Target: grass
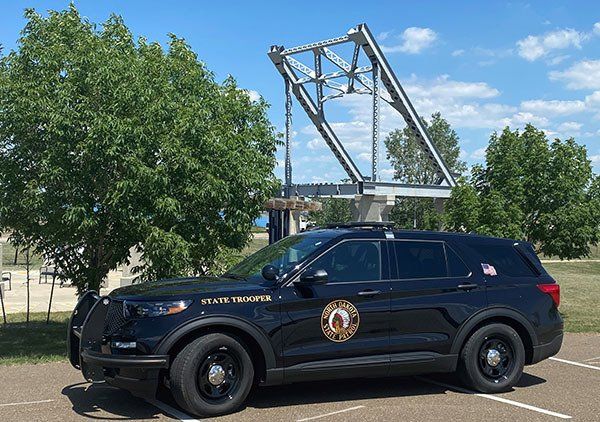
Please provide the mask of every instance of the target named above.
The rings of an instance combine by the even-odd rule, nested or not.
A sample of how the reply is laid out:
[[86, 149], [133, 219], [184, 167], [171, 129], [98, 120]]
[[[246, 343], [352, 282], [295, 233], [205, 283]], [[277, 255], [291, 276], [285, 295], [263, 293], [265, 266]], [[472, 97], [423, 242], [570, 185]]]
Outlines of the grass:
[[600, 332], [600, 262], [562, 262], [558, 263], [545, 263], [544, 267], [557, 281], [561, 287], [561, 303], [559, 308], [565, 322], [565, 330], [569, 332]]
[[[29, 363], [40, 363], [66, 360], [66, 347], [65, 342], [68, 319], [71, 312], [57, 312], [52, 314], [50, 324], [45, 324], [45, 313], [31, 313], [31, 323], [25, 323], [25, 314], [9, 314], [7, 326], [0, 325], [0, 365], [5, 365]], [[548, 272], [561, 284], [561, 301], [560, 310], [565, 320], [565, 331], [570, 332], [600, 332], [600, 262], [561, 262], [557, 263], [548, 263], [544, 265]], [[267, 245], [267, 239], [256, 239], [241, 253], [245, 256]]]
[[[2, 266], [3, 270], [22, 270], [26, 269], [26, 256], [24, 250], [19, 250], [17, 256], [17, 261], [15, 264], [15, 247], [9, 243], [2, 243]], [[30, 254], [30, 270], [38, 270], [43, 265], [43, 261], [42, 257], [32, 252]]]
[[25, 322], [27, 316], [23, 313], [7, 314], [7, 325], [0, 325], [0, 365], [43, 363], [57, 361], [62, 361], [66, 359], [66, 333], [70, 312], [56, 312], [51, 314], [50, 324], [46, 324], [46, 313], [30, 313], [30, 323]]

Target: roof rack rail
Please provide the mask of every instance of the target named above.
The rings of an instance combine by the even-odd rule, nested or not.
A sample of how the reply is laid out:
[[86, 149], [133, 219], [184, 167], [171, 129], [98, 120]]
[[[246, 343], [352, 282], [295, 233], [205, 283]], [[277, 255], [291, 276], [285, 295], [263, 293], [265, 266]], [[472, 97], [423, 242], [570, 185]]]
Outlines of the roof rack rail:
[[329, 229], [340, 228], [360, 228], [371, 229], [390, 230], [394, 230], [394, 222], [346, 222], [342, 223], [332, 223], [325, 226]]

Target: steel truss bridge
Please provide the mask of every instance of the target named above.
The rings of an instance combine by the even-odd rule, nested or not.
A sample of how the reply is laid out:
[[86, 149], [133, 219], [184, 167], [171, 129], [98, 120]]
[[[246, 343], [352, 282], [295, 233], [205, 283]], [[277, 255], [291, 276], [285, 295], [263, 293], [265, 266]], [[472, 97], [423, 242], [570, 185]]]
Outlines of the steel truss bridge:
[[[392, 195], [405, 197], [448, 198], [452, 187], [456, 184], [453, 174], [449, 170], [379, 46], [366, 24], [361, 24], [339, 37], [290, 48], [275, 45], [270, 48], [268, 55], [285, 81], [285, 183], [284, 196], [312, 197], [317, 196], [332, 196], [352, 198], [358, 194]], [[436, 171], [437, 179], [433, 185], [420, 185], [380, 181], [378, 173], [380, 110], [380, 101], [385, 101], [402, 116]], [[349, 177], [351, 183], [293, 184], [292, 179], [291, 148], [292, 126], [292, 95], [296, 98]], [[372, 122], [371, 177], [363, 175], [350, 156], [327, 120], [324, 105], [326, 101], [348, 94], [364, 94], [372, 96]], [[349, 44], [352, 55], [346, 60], [334, 52], [331, 47]], [[302, 53], [312, 53], [312, 67], [304, 64], [298, 58]], [[331, 62], [336, 70], [325, 74], [322, 70], [324, 61]], [[364, 66], [359, 66], [361, 50], [371, 64]], [[306, 89], [311, 85], [316, 89]]]

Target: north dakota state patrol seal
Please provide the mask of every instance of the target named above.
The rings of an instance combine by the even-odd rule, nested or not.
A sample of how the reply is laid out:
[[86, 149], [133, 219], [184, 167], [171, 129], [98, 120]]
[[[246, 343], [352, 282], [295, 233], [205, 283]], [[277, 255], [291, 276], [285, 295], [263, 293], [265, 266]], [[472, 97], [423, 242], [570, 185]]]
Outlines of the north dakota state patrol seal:
[[358, 311], [353, 304], [345, 300], [337, 300], [329, 303], [323, 310], [321, 321], [321, 327], [324, 334], [327, 338], [335, 342], [343, 342], [349, 340], [358, 330], [360, 319]]

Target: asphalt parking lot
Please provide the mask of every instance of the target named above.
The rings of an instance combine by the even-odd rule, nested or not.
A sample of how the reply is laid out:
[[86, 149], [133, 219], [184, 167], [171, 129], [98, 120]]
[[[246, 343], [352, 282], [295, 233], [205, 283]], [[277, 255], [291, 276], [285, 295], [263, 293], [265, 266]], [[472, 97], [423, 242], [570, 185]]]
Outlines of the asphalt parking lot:
[[[260, 388], [252, 392], [246, 408], [235, 414], [216, 419], [220, 421], [279, 420], [283, 421], [346, 420], [462, 421], [505, 420], [549, 421], [563, 419], [586, 421], [600, 420], [600, 334], [567, 334], [561, 353], [552, 359], [527, 368], [519, 384], [512, 392], [496, 395], [476, 394], [462, 388], [452, 376], [437, 376], [355, 380], [339, 380]], [[59, 421], [69, 421], [86, 419], [105, 420], [196, 420], [180, 410], [166, 396], [151, 404], [105, 384], [93, 385], [83, 382], [80, 374], [66, 363], [0, 367], [0, 420]]]

